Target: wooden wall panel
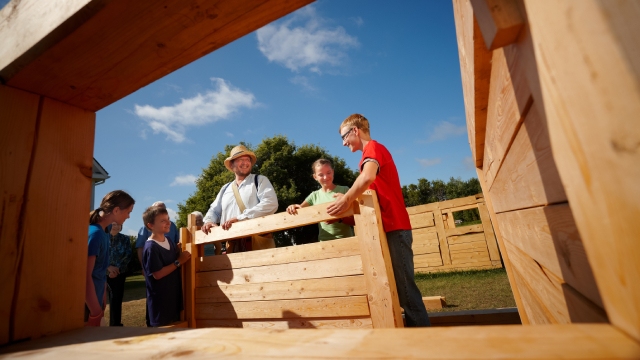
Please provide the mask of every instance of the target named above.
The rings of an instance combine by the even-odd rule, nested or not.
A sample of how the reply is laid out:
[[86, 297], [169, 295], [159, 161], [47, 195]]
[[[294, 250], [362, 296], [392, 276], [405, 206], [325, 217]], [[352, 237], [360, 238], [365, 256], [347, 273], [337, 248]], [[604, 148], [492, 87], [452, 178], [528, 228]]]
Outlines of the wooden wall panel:
[[541, 93], [551, 134], [551, 143], [562, 181], [567, 185], [567, 195], [610, 321], [636, 340], [640, 342], [640, 282], [636, 280], [640, 270], [640, 233], [636, 227], [640, 215], [640, 188], [637, 183], [640, 176], [640, 127], [637, 122], [640, 111], [640, 60], [638, 54], [638, 41], [640, 9], [637, 2], [588, 0], [577, 2], [545, 2], [525, 0], [538, 66]]
[[489, 193], [493, 202], [494, 210], [498, 213], [516, 209], [521, 209], [554, 203], [565, 202], [566, 197], [551, 150], [546, 122], [540, 117], [537, 106], [532, 106], [518, 132]]
[[516, 246], [592, 301], [602, 308], [603, 306], [599, 291], [594, 279], [592, 269], [589, 263], [568, 203], [497, 214], [503, 239]]
[[24, 228], [22, 257], [18, 276], [20, 284], [14, 310], [14, 340], [36, 337], [82, 327], [85, 290], [85, 272], [87, 256], [87, 233], [91, 191], [92, 159], [95, 119], [95, 114], [44, 97], [41, 107], [37, 139], [28, 188], [28, 198], [22, 224]]
[[0, 211], [0, 279], [0, 310], [0, 345], [8, 343], [10, 339], [13, 306], [24, 243], [25, 229], [23, 225], [25, 207], [27, 203], [28, 189], [27, 185], [30, 179], [30, 168], [33, 158], [33, 148], [37, 133], [37, 121], [39, 97], [35, 95], [0, 85], [0, 148], [0, 185], [2, 200]]

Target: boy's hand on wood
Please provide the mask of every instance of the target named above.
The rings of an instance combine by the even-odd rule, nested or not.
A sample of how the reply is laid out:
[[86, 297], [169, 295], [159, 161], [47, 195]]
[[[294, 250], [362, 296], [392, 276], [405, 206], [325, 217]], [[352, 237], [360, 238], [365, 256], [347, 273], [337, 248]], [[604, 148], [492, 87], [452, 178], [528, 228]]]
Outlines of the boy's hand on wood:
[[188, 252], [187, 251], [183, 251], [180, 255], [178, 259], [178, 262], [179, 260], [180, 264], [183, 264], [190, 260], [191, 256], [192, 255]]

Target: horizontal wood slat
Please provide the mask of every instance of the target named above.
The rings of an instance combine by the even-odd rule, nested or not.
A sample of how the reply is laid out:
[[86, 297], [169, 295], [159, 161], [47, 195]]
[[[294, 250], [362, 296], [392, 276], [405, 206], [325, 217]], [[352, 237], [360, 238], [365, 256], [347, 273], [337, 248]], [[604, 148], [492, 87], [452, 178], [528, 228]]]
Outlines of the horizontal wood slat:
[[334, 297], [360, 295], [365, 295], [367, 292], [364, 275], [351, 276], [276, 282], [253, 284], [231, 285], [223, 285], [200, 288], [196, 288], [195, 295], [195, 299], [196, 303], [230, 302], [268, 300], [275, 300]]
[[358, 275], [363, 274], [361, 256], [350, 256], [346, 257], [318, 260], [287, 264], [271, 265], [258, 267], [237, 269], [202, 272], [196, 274], [196, 287], [217, 286], [219, 283], [233, 285], [251, 283], [259, 283], [333, 277], [341, 276]]
[[290, 329], [314, 329], [321, 328], [325, 329], [332, 328], [338, 329], [349, 328], [373, 328], [371, 317], [352, 317], [354, 318], [332, 319], [290, 319], [284, 320], [278, 319], [254, 320], [199, 320], [198, 325], [203, 328], [212, 327], [240, 328], [251, 329], [275, 329], [279, 330]]
[[449, 200], [410, 207], [407, 208], [407, 212], [411, 215], [428, 212], [432, 212], [437, 209], [443, 210], [447, 210], [468, 205], [476, 204], [480, 201], [484, 201], [483, 194], [476, 194], [476, 195], [460, 198]]
[[450, 251], [453, 255], [453, 253], [476, 252], [480, 252], [482, 253], [486, 252], [488, 257], [487, 245], [485, 241], [476, 241], [474, 242], [470, 242], [454, 244], [450, 244]]
[[420, 254], [414, 256], [414, 268], [422, 267], [435, 266], [439, 266], [443, 265], [443, 261], [439, 252], [437, 253]]
[[263, 318], [267, 319], [313, 317], [352, 317], [369, 315], [369, 307], [366, 296], [350, 296], [348, 297], [341, 297], [314, 299], [282, 300], [272, 301], [262, 301], [222, 303], [196, 304], [195, 308], [197, 323], [202, 319], [258, 319]]
[[[262, 234], [289, 229], [334, 219], [352, 216], [354, 214], [353, 210], [353, 206], [338, 217], [328, 215], [326, 209], [331, 204], [322, 204], [314, 206], [298, 209], [298, 215], [291, 215], [286, 212], [271, 215], [267, 217], [252, 219], [235, 223], [229, 230], [224, 230], [220, 227], [214, 227], [208, 235], [201, 231], [196, 231], [195, 244], [202, 244], [246, 237], [256, 234]], [[353, 203], [357, 206], [357, 202]]]
[[308, 244], [255, 251], [205, 257], [202, 262], [197, 263], [196, 272], [216, 270], [235, 269], [250, 267], [282, 264], [307, 261], [358, 255], [360, 250], [358, 240], [355, 236], [350, 238], [339, 239]]
[[477, 225], [472, 225], [460, 227], [445, 229], [445, 233], [447, 237], [452, 236], [461, 235], [471, 233], [477, 233], [484, 232], [484, 229], [482, 224], [475, 224]]
[[499, 268], [503, 267], [499, 264], [494, 264], [490, 261], [486, 261], [469, 264], [461, 264], [447, 265], [426, 267], [424, 266], [414, 266], [415, 273], [422, 273], [443, 272], [448, 271], [471, 270], [481, 270]]
[[433, 212], [425, 212], [427, 213], [422, 213], [411, 215], [410, 216], [411, 225], [413, 229], [416, 229], [428, 227], [432, 227], [435, 225]]
[[453, 236], [447, 237], [447, 241], [449, 244], [451, 246], [455, 244], [467, 243], [471, 242], [480, 241], [485, 241], [485, 237], [486, 238], [484, 233], [473, 233], [469, 234], [461, 235], [457, 236]]
[[453, 265], [467, 264], [484, 263], [490, 262], [490, 258], [487, 250], [483, 251], [456, 252], [451, 252], [451, 260]]

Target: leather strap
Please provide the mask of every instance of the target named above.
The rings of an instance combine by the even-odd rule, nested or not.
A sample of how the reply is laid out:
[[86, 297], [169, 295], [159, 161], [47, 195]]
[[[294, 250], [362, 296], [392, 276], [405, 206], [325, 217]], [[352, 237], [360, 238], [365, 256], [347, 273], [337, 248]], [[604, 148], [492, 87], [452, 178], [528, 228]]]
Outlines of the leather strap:
[[238, 187], [236, 181], [233, 181], [231, 185], [234, 193], [235, 198], [241, 214], [246, 210], [246, 208], [240, 196]]

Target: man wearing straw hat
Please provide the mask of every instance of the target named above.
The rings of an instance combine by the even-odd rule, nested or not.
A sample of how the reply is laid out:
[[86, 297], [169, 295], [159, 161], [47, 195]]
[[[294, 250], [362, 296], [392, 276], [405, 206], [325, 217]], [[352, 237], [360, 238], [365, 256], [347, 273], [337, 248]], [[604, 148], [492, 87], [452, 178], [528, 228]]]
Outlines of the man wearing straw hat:
[[[250, 173], [257, 160], [255, 154], [242, 145], [238, 145], [231, 150], [230, 155], [224, 162], [226, 168], [235, 174], [235, 180], [223, 186], [204, 217], [203, 233], [209, 234], [211, 227], [220, 226], [227, 231], [235, 222], [273, 214], [277, 211], [278, 203], [275, 191], [269, 179], [263, 176]], [[251, 245], [251, 238], [229, 241], [227, 252], [239, 252], [252, 250]]]

